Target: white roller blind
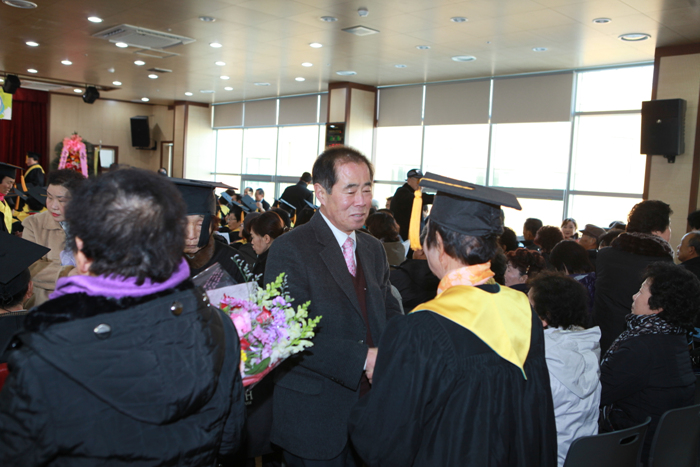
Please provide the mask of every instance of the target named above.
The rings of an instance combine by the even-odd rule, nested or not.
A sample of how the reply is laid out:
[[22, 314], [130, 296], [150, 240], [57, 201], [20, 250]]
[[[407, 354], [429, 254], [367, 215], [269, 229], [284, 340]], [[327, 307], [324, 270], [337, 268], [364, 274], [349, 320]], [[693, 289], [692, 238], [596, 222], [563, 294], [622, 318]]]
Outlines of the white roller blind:
[[317, 118], [318, 96], [314, 95], [306, 96], [280, 99], [279, 120], [279, 125], [292, 124], [313, 124], [317, 123]]
[[243, 103], [235, 103], [233, 104], [226, 104], [213, 106], [214, 116], [214, 128], [221, 128], [242, 126], [243, 122]]
[[379, 90], [379, 111], [378, 126], [409, 126], [421, 124], [423, 93], [423, 85], [417, 86], [410, 86], [390, 88], [383, 88]]
[[277, 99], [270, 99], [268, 100], [254, 101], [245, 103], [245, 114], [244, 125], [245, 127], [268, 126], [276, 125]]
[[328, 95], [327, 93], [325, 94], [321, 94], [320, 110], [319, 119], [319, 123], [325, 123], [327, 122], [328, 112]]
[[570, 120], [573, 83], [573, 72], [548, 75], [540, 75], [528, 77], [494, 79], [492, 123], [560, 122]]
[[490, 80], [442, 84], [434, 84], [426, 86], [425, 110], [424, 123], [430, 125], [475, 124], [483, 124], [488, 123], [490, 90]]

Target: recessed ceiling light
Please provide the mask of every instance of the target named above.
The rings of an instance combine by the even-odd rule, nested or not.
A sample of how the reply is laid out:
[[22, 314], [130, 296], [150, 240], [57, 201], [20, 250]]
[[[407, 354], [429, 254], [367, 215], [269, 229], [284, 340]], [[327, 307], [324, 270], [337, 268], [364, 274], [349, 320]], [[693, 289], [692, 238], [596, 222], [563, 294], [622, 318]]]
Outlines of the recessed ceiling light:
[[301, 65], [301, 66], [306, 67], [312, 67], [313, 65], [312, 63], [308, 62], [303, 62]]
[[149, 73], [148, 78], [153, 79], [158, 79], [159, 76], [156, 74], [150, 74]]
[[450, 21], [457, 23], [461, 23], [466, 22], [469, 20], [465, 17], [457, 16], [450, 18]]
[[201, 93], [209, 94], [214, 93], [214, 90], [200, 90], [200, 94]]
[[396, 63], [395, 68], [407, 68], [407, 65], [403, 64], [397, 64]]
[[225, 80], [229, 80], [230, 78], [231, 77], [227, 76], [223, 75], [225, 76], [220, 76], [220, 79]]
[[6, 5], [18, 8], [26, 9], [30, 9], [37, 8], [37, 4], [34, 3], [29, 1], [23, 0], [2, 0]]
[[430, 46], [424, 45], [420, 45], [416, 46], [417, 49], [422, 50], [427, 50], [431, 48]]
[[215, 22], [216, 20], [216, 19], [210, 16], [200, 16], [199, 19], [200, 21], [207, 22]]
[[66, 59], [67, 60], [63, 60], [60, 62], [64, 65], [72, 65], [72, 62], [71, 61]]
[[128, 46], [129, 45], [123, 42], [118, 42], [114, 44], [120, 48], [127, 48]]
[[345, 70], [341, 71], [337, 71], [336, 74], [342, 76], [352, 76], [357, 74], [355, 71]]
[[30, 73], [34, 73], [32, 74], [38, 73], [38, 70], [31, 68], [26, 70]]
[[295, 81], [301, 82], [305, 81], [305, 78], [303, 77], [297, 77], [296, 76]]
[[88, 20], [89, 21], [93, 23], [99, 23], [103, 22], [102, 18], [95, 16], [91, 16], [87, 18]]
[[652, 36], [651, 35], [646, 33], [629, 33], [621, 35], [618, 38], [624, 41], [632, 41], [634, 42], [639, 41], [643, 41], [648, 39]]
[[227, 91], [232, 91], [233, 89], [233, 87], [228, 86], [223, 89]]
[[191, 92], [185, 92], [185, 95], [188, 96], [193, 96], [193, 93]]
[[254, 85], [259, 86], [270, 86], [270, 83], [264, 82], [257, 82], [255, 83], [254, 84]]
[[113, 81], [113, 83], [112, 84], [116, 86], [121, 86], [122, 84], [122, 82], [120, 81]]
[[310, 47], [315, 48], [322, 48], [323, 46], [323, 44], [317, 42], [313, 42], [309, 44]]
[[338, 21], [338, 18], [331, 16], [321, 16], [320, 19], [321, 21], [326, 22], [334, 22]]
[[611, 22], [612, 21], [610, 18], [606, 18], [600, 17], [602, 18], [596, 18], [592, 20], [593, 23], [598, 24], [606, 24]]
[[76, 93], [82, 93], [83, 91], [82, 89], [76, 88], [73, 91]]
[[134, 61], [134, 64], [138, 66], [142, 66], [145, 65], [145, 62], [141, 60], [138, 60]]
[[543, 52], [548, 50], [547, 48], [543, 47], [534, 47], [532, 50], [535, 52]]
[[213, 42], [209, 44], [211, 47], [216, 48], [221, 48], [222, 46], [223, 45], [217, 42]]
[[226, 63], [222, 61], [219, 61], [215, 62], [215, 65], [220, 66], [225, 66], [226, 64]]
[[150, 99], [146, 97], [142, 97], [141, 100], [141, 101], [146, 102], [148, 102]]
[[35, 47], [39, 46], [39, 43], [32, 41], [28, 41], [27, 40], [26, 45], [31, 47]]
[[476, 57], [472, 56], [462, 55], [457, 55], [459, 56], [455, 56], [451, 57], [452, 60], [458, 62], [468, 62], [476, 60]]

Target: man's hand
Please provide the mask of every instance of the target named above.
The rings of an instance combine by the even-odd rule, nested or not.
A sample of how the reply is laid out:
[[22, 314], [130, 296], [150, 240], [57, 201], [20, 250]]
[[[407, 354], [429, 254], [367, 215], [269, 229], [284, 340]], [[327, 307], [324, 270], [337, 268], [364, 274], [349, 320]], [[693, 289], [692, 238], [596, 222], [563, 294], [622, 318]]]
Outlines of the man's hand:
[[368, 349], [367, 357], [366, 362], [366, 375], [370, 383], [372, 383], [373, 374], [377, 356], [378, 349], [373, 347]]

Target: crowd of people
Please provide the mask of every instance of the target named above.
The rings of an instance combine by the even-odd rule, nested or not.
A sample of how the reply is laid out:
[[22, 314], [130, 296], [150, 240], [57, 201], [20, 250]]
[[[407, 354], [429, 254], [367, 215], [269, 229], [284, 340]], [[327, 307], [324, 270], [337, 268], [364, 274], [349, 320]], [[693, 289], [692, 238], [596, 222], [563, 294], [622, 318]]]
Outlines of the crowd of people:
[[[139, 169], [122, 167], [91, 179], [69, 169], [43, 173], [36, 154], [27, 154], [27, 170], [0, 162], [0, 357], [0, 466], [68, 465], [379, 466], [562, 466], [572, 443], [579, 438], [638, 425], [651, 417], [641, 459], [646, 466], [651, 440], [664, 411], [694, 404], [696, 380], [689, 351], [700, 311], [700, 211], [688, 217], [691, 228], [674, 251], [669, 243], [671, 207], [659, 199], [640, 202], [606, 228], [566, 218], [556, 227], [528, 217], [519, 235], [505, 223], [503, 207], [522, 208], [510, 193], [412, 169], [383, 209], [372, 200], [373, 165], [355, 149], [341, 146], [327, 149], [299, 179], [270, 204], [263, 189], [176, 178]], [[310, 348], [288, 359], [253, 388], [243, 388], [240, 372], [242, 344], [230, 318], [210, 302], [195, 280], [216, 265], [235, 283], [256, 281], [262, 287], [285, 272], [290, 295], [298, 305], [310, 301], [309, 318], [322, 317]]]

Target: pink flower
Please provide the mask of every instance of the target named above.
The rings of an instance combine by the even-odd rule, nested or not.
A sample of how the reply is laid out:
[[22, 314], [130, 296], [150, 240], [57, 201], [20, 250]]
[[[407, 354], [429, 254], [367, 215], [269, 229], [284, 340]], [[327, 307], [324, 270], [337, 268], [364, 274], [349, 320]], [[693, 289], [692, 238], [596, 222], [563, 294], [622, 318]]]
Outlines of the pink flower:
[[232, 314], [231, 318], [240, 336], [244, 335], [251, 331], [251, 325], [250, 316], [245, 311], [240, 314]]

